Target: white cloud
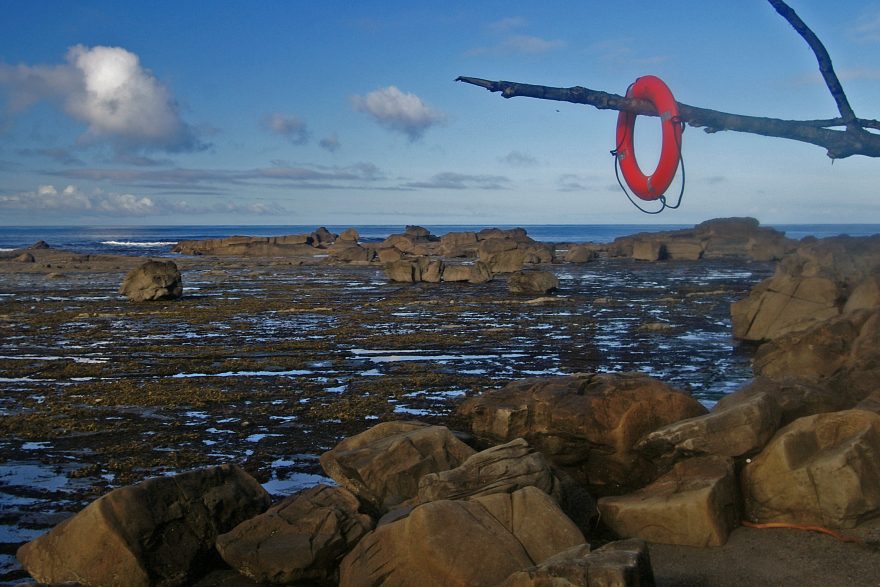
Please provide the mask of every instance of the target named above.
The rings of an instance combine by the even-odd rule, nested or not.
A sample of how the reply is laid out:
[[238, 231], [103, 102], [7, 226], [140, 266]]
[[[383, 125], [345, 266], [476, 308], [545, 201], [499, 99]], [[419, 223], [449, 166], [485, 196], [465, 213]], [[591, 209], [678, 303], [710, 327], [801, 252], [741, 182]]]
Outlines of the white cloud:
[[15, 113], [42, 99], [59, 102], [67, 114], [88, 126], [82, 138], [85, 142], [109, 140], [122, 149], [155, 149], [171, 151], [186, 151], [203, 147], [196, 138], [194, 130], [181, 119], [177, 104], [168, 88], [149, 71], [141, 66], [138, 56], [122, 48], [101, 46], [89, 48], [78, 44], [67, 51], [65, 65], [12, 66], [0, 63], [0, 85], [7, 90], [9, 111]]
[[36, 190], [8, 195], [0, 195], [0, 210], [16, 210], [68, 215], [127, 217], [140, 217], [176, 214], [193, 214], [232, 213], [250, 215], [270, 215], [286, 212], [280, 205], [261, 202], [216, 202], [205, 205], [194, 205], [182, 200], [176, 200], [123, 193], [112, 193], [96, 190], [91, 193], [87, 193], [72, 185], [59, 189], [52, 185], [41, 185]]
[[555, 50], [564, 46], [563, 40], [548, 40], [536, 36], [526, 35], [515, 35], [506, 39], [499, 47], [503, 52], [515, 54], [543, 54]]
[[418, 139], [431, 127], [446, 122], [446, 114], [432, 108], [426, 104], [415, 94], [403, 92], [393, 85], [386, 88], [376, 90], [364, 96], [356, 95], [350, 99], [355, 110], [366, 113], [380, 124], [390, 129], [407, 135], [412, 142]]
[[268, 130], [285, 138], [293, 144], [300, 145], [307, 143], [310, 136], [306, 123], [298, 117], [294, 116], [285, 116], [279, 113], [273, 113], [263, 118], [262, 125]]
[[141, 216], [159, 214], [160, 210], [155, 201], [148, 197], [140, 197], [129, 194], [106, 193], [99, 191], [88, 195], [71, 184], [60, 190], [52, 185], [42, 185], [32, 192], [22, 192], [10, 195], [0, 195], [0, 209], [33, 210], [64, 212], [91, 213], [101, 215], [112, 215]]

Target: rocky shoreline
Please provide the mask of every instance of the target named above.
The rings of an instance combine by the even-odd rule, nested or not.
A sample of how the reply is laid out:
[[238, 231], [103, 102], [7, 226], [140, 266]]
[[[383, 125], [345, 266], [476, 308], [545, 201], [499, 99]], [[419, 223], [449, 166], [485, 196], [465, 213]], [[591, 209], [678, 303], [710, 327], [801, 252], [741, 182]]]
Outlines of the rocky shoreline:
[[[319, 486], [272, 505], [260, 483], [259, 459], [246, 456], [245, 469], [214, 467], [112, 491], [18, 553], [24, 565], [39, 581], [108, 584], [107, 576], [125, 577], [124, 584], [190, 584], [213, 569], [231, 566], [201, 584], [249, 584], [242, 577], [274, 584], [295, 581], [372, 585], [392, 578], [400, 583], [537, 585], [563, 575], [574, 585], [604, 578], [624, 584], [741, 584], [743, 580], [826, 585], [845, 572], [850, 584], [872, 584], [880, 555], [868, 548], [880, 513], [880, 404], [874, 384], [880, 368], [880, 238], [794, 242], [748, 218], [708, 221], [688, 231], [635, 235], [608, 245], [573, 246], [536, 243], [517, 230], [433, 236], [416, 226], [381, 243], [362, 245], [354, 232], [336, 236], [319, 230], [309, 236], [177, 245], [191, 256], [175, 259], [184, 274], [257, 270], [257, 281], [275, 280], [282, 268], [316, 269], [312, 282], [283, 283], [274, 299], [234, 300], [234, 321], [268, 312], [277, 321], [280, 300], [309, 320], [294, 323], [289, 358], [309, 355], [306, 344], [319, 347], [326, 336], [302, 336], [317, 318], [326, 332], [338, 327], [341, 305], [320, 310], [322, 273], [363, 271], [366, 280], [350, 286], [357, 325], [384, 328], [382, 299], [398, 296], [393, 307], [418, 308], [415, 332], [397, 332], [399, 366], [414, 366], [394, 374], [404, 389], [392, 399], [350, 377], [326, 382], [324, 391], [303, 389], [298, 411], [292, 412], [288, 400], [262, 387], [239, 389], [227, 379], [219, 396], [200, 398], [205, 412], [231, 400], [234, 415], [266, 393], [266, 425], [253, 430], [264, 437], [301, 427], [313, 407], [336, 414], [331, 434], [319, 433], [306, 452], [322, 451], [309, 469], [333, 479], [337, 488]], [[682, 275], [678, 292], [658, 288], [646, 305], [617, 308], [634, 322], [626, 334], [657, 346], [671, 330], [691, 328], [714, 312], [731, 316], [734, 335], [758, 346], [754, 366], [758, 379], [715, 402], [700, 402], [662, 373], [577, 373], [597, 336], [615, 300], [592, 293], [580, 300], [592, 264], [622, 276], [655, 271]], [[121, 402], [122, 381], [93, 354], [74, 364], [62, 396], [77, 398], [60, 412], [40, 414], [51, 392], [2, 416], [6, 436], [36, 443], [82, 434], [73, 421], [89, 402], [136, 405], [135, 395], [156, 395], [155, 407], [196, 398], [168, 380], [136, 384]], [[479, 312], [496, 324], [478, 331], [488, 344], [504, 345], [518, 337], [572, 355], [536, 380], [523, 368], [509, 374], [506, 386], [486, 385], [484, 374], [434, 359], [442, 369], [425, 373], [425, 362], [400, 361], [419, 342], [442, 349], [434, 327], [446, 323], [450, 333]], [[143, 259], [98, 258], [37, 248], [0, 257], [0, 272], [22, 279], [60, 269], [57, 284], [132, 271]], [[801, 552], [824, 563], [781, 569], [769, 552], [747, 554], [772, 531], [741, 527], [742, 520], [752, 524], [780, 523], [842, 529], [862, 542], [846, 549], [810, 538], [779, 538], [791, 551], [776, 554], [787, 561]], [[220, 319], [221, 301], [187, 293], [183, 299], [137, 304], [141, 320], [162, 322], [161, 314], [183, 317], [181, 304], [191, 304], [189, 323], [203, 310], [207, 325]], [[463, 391], [445, 399], [446, 410], [413, 423], [414, 409], [383, 411], [416, 391], [430, 395], [451, 387]], [[24, 306], [3, 300], [3, 331], [55, 329], [50, 319], [23, 320]], [[168, 374], [192, 382], [230, 376], [216, 356], [195, 358], [192, 366], [212, 371]], [[560, 307], [540, 318], [565, 334], [561, 339], [516, 330], [539, 308]], [[83, 301], [60, 324], [83, 322], [99, 328], [118, 324], [122, 315], [82, 311]], [[105, 547], [82, 548], [84, 536], [119, 547], [116, 567], [91, 559]], [[171, 421], [159, 428], [177, 462], [187, 443]], [[368, 359], [391, 340], [388, 336], [369, 344], [352, 336], [349, 352]], [[27, 389], [37, 373], [8, 358], [1, 364]], [[312, 360], [271, 367], [275, 373], [328, 369]], [[533, 287], [513, 288], [527, 277], [550, 273], [558, 282]], [[246, 370], [237, 357], [235, 376], [259, 371], [260, 350], [249, 343], [254, 369]], [[344, 403], [315, 401], [343, 383]], [[753, 280], [746, 283], [717, 279], [745, 267]], [[473, 329], [453, 346], [480, 347]], [[618, 363], [639, 371], [639, 361], [623, 353]], [[145, 499], [155, 506], [139, 513], [125, 514]], [[229, 427], [254, 426], [239, 415]], [[178, 461], [168, 472], [197, 465]], [[267, 350], [285, 341], [275, 338], [264, 342]], [[461, 305], [452, 319], [444, 305]], [[443, 287], [453, 298], [437, 300]]]

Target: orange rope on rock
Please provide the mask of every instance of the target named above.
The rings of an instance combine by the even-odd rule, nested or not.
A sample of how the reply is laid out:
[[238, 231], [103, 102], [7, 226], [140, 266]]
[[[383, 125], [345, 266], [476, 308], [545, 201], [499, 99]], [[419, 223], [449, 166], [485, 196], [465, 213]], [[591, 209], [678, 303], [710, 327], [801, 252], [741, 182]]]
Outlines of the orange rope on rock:
[[842, 534], [834, 530], [819, 526], [805, 525], [781, 522], [753, 523], [742, 519], [741, 524], [746, 527], [760, 529], [792, 529], [822, 533], [833, 537], [843, 542], [852, 543], [862, 543], [865, 541], [859, 537]]

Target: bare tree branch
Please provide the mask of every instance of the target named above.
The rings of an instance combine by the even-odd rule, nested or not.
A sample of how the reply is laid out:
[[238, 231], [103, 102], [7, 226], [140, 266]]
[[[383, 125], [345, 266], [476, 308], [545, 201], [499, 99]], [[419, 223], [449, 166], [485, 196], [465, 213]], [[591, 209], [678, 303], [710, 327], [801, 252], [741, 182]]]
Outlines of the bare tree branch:
[[[865, 128], [880, 129], [880, 121], [856, 118], [831, 64], [827, 51], [816, 36], [783, 0], [767, 0], [805, 39], [818, 58], [821, 73], [841, 112], [841, 118], [818, 120], [788, 120], [732, 114], [678, 103], [681, 119], [691, 126], [700, 127], [710, 133], [728, 130], [796, 140], [824, 147], [832, 159], [861, 155], [880, 158], [880, 134], [868, 132]], [[656, 116], [656, 111], [649, 102], [578, 86], [567, 88], [552, 87], [503, 81], [492, 81], [471, 77], [459, 77], [455, 80], [486, 88], [492, 92], [500, 92], [504, 98], [527, 97], [589, 105], [597, 108], [631, 112], [641, 115]], [[845, 130], [834, 130], [830, 127], [845, 127]]]
[[855, 126], [856, 116], [848, 101], [841, 84], [833, 68], [830, 56], [824, 45], [816, 35], [788, 5], [781, 0], [767, 0], [774, 8], [804, 39], [815, 54], [819, 65], [819, 69], [832, 96], [837, 104], [840, 113], [847, 127]]

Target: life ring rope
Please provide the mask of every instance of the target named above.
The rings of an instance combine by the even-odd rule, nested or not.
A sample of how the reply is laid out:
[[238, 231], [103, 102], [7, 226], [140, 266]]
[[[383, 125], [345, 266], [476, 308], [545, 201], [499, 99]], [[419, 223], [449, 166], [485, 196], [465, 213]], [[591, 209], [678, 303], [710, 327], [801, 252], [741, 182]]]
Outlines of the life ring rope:
[[[648, 214], [657, 214], [667, 208], [675, 209], [681, 205], [685, 183], [685, 175], [683, 159], [681, 151], [684, 123], [679, 114], [678, 105], [667, 85], [658, 76], [641, 76], [627, 88], [626, 97], [646, 100], [652, 103], [660, 115], [662, 131], [662, 147], [660, 159], [654, 172], [646, 176], [639, 167], [633, 145], [633, 137], [636, 114], [622, 111], [618, 115], [617, 132], [617, 147], [611, 152], [615, 160], [615, 175], [619, 184], [631, 203], [641, 211]], [[680, 167], [682, 174], [681, 189], [675, 204], [670, 204], [665, 195]], [[657, 210], [649, 210], [639, 205], [624, 185], [624, 180], [636, 197], [645, 201], [660, 201], [661, 207]]]

